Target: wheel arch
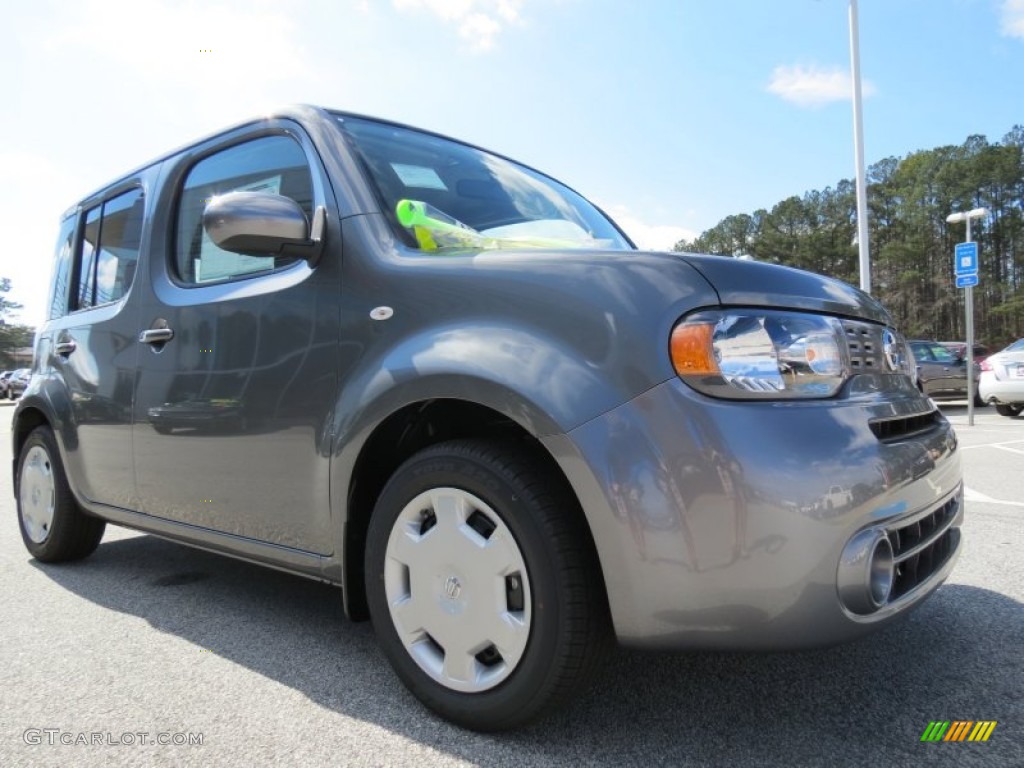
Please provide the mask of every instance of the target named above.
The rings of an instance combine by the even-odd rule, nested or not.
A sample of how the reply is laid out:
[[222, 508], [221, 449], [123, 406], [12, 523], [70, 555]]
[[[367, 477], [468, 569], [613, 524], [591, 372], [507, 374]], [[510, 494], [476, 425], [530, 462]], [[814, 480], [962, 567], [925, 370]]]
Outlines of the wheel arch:
[[[16, 495], [18, 491], [18, 463], [22, 447], [33, 430], [40, 426], [48, 426], [52, 429], [52, 425], [50, 420], [42, 409], [32, 406], [18, 408], [11, 430], [12, 448], [12, 486]], [[58, 445], [58, 450], [62, 448], [59, 438], [55, 433]]]

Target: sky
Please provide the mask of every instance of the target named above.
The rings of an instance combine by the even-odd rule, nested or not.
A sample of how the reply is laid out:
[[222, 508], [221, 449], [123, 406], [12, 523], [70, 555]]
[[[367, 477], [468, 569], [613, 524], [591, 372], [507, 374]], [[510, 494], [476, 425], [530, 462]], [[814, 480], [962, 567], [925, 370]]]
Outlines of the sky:
[[[768, 208], [785, 198], [855, 177], [850, 77], [849, 0], [292, 0], [286, 3], [257, 0], [36, 0], [32, 3], [0, 0], [0, 232], [0, 276], [12, 279], [10, 298], [25, 305], [15, 321], [41, 323], [59, 217], [76, 200], [136, 166], [201, 136], [289, 102], [311, 103], [405, 122], [475, 143], [532, 165], [560, 179], [603, 207], [643, 248], [666, 249], [711, 227], [727, 215]], [[997, 142], [1016, 124], [1024, 124], [1024, 0], [859, 0], [859, 26], [866, 163], [963, 141], [975, 133]]]

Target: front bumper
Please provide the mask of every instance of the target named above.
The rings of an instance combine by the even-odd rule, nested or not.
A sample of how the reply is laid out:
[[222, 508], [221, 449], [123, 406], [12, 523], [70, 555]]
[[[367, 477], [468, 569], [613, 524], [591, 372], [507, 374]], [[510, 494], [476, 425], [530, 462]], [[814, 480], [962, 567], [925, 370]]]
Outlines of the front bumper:
[[[718, 400], [699, 395], [680, 381], [669, 381], [569, 433], [545, 439], [576, 491], [589, 521], [602, 567], [616, 633], [626, 645], [667, 648], [787, 649], [828, 645], [851, 639], [899, 616], [923, 600], [948, 577], [959, 551], [962, 514], [961, 468], [955, 433], [946, 419], [902, 377], [857, 376], [841, 399], [797, 402], [747, 402]], [[849, 591], [851, 540], [879, 530], [907, 555], [896, 571], [898, 586], [881, 606], [853, 611], [839, 588]], [[943, 541], [915, 560], [922, 546], [909, 535], [924, 530]]]

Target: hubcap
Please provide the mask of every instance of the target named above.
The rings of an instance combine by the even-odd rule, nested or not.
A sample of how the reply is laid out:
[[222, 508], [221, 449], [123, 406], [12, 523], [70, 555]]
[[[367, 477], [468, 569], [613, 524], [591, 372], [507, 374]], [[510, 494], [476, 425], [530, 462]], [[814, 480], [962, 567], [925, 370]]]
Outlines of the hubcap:
[[55, 490], [52, 466], [48, 455], [45, 449], [38, 445], [30, 448], [22, 467], [20, 482], [20, 498], [22, 519], [26, 533], [31, 541], [40, 544], [47, 540], [53, 520], [55, 504]]
[[401, 511], [388, 539], [384, 572], [384, 584], [392, 622], [409, 654], [423, 671], [447, 688], [462, 692], [479, 692], [497, 686], [511, 674], [523, 656], [530, 633], [531, 607], [529, 579], [520, 549], [507, 526], [491, 507], [469, 492], [453, 488], [436, 488], [416, 496]]

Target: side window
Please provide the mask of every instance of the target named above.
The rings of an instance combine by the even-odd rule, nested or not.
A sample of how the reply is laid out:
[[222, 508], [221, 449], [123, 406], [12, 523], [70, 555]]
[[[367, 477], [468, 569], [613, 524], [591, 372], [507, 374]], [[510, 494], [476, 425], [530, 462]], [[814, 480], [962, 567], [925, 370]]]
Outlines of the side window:
[[55, 251], [53, 273], [50, 289], [50, 298], [49, 319], [59, 318], [67, 314], [69, 306], [70, 282], [74, 245], [74, 233], [77, 220], [77, 216], [72, 216], [62, 221]]
[[76, 309], [82, 309], [118, 300], [126, 294], [132, 283], [138, 262], [142, 226], [144, 214], [142, 190], [134, 189], [104, 202], [102, 206], [91, 209], [86, 214], [78, 270], [78, 287]]
[[136, 189], [104, 202], [97, 262], [96, 289], [96, 303], [100, 304], [117, 300], [126, 294], [132, 283], [139, 259], [140, 240], [144, 215], [142, 192]]
[[95, 257], [99, 236], [101, 208], [99, 206], [90, 210], [86, 214], [83, 236], [80, 251], [78, 278], [78, 294], [74, 309], [80, 309], [87, 308], [95, 305]]
[[297, 258], [239, 254], [222, 250], [211, 241], [202, 225], [202, 215], [206, 204], [213, 196], [233, 191], [265, 191], [289, 197], [302, 206], [308, 220], [312, 219], [313, 207], [312, 177], [306, 158], [299, 144], [288, 136], [271, 136], [253, 140], [224, 150], [201, 160], [189, 171], [179, 196], [174, 268], [177, 278], [187, 284], [202, 284], [239, 278], [276, 269], [293, 263]]

